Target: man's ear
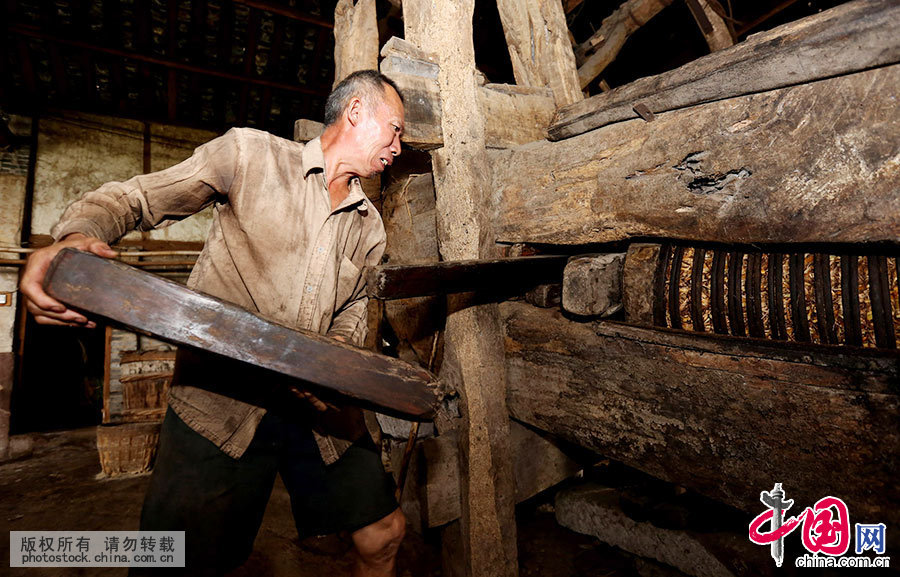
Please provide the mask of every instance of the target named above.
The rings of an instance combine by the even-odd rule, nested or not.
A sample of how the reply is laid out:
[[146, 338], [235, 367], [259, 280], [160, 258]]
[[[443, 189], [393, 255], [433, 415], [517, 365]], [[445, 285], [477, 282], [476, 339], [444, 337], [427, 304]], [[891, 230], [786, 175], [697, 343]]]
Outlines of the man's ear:
[[349, 123], [353, 126], [357, 126], [362, 118], [362, 108], [363, 104], [360, 98], [354, 96], [349, 103], [346, 109], [347, 118]]

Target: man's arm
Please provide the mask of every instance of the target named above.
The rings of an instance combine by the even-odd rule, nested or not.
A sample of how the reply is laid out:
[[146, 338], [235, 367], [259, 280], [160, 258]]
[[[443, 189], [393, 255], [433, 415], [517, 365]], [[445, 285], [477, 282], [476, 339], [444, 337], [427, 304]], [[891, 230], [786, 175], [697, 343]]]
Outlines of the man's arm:
[[68, 207], [52, 232], [56, 242], [51, 246], [38, 250], [29, 257], [20, 285], [26, 306], [40, 324], [80, 326], [93, 326], [92, 322], [76, 311], [70, 310], [44, 292], [42, 284], [53, 258], [64, 248], [75, 248], [109, 258], [117, 255], [108, 245], [134, 229], [148, 230], [169, 225], [200, 210], [214, 201], [216, 197], [226, 195], [236, 174], [240, 153], [237, 131], [232, 131], [197, 148], [189, 159], [165, 170], [150, 174], [137, 176], [124, 182], [110, 182], [85, 195]]
[[373, 244], [366, 254], [364, 265], [351, 297], [340, 309], [336, 311], [328, 331], [327, 336], [358, 346], [362, 346], [365, 340], [368, 328], [367, 321], [367, 309], [368, 297], [366, 291], [366, 268], [377, 266], [380, 262], [385, 249], [385, 237], [383, 227], [379, 227], [379, 231], [373, 231], [373, 238], [369, 240]]

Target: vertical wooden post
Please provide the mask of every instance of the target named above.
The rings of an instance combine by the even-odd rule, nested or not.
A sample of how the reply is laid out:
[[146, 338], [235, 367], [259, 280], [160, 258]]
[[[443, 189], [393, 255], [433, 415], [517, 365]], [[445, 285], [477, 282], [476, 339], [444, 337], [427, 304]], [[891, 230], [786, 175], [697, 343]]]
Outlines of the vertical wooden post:
[[378, 69], [378, 60], [379, 42], [375, 4], [375, 0], [338, 0], [335, 10], [335, 51], [334, 55], [335, 71], [334, 86], [354, 71], [366, 69]]
[[[448, 304], [442, 377], [460, 390], [462, 418], [459, 427], [460, 491], [461, 502], [460, 535], [461, 555], [443, 555], [458, 566], [445, 568], [446, 574], [471, 576], [514, 577], [518, 574], [515, 515], [515, 490], [509, 442], [509, 419], [506, 405], [504, 345], [497, 304], [475, 306], [452, 298]], [[438, 76], [442, 110], [443, 147], [432, 152], [436, 197], [438, 245], [444, 260], [497, 257], [490, 221], [490, 167], [486, 160], [484, 118], [477, 105], [478, 100], [472, 26], [474, 0], [407, 0], [403, 2], [406, 38], [425, 50], [439, 55], [440, 69]], [[452, 547], [451, 539], [447, 539], [444, 547]]]
[[[356, 71], [370, 69], [378, 70], [379, 37], [378, 33], [375, 0], [339, 0], [335, 9], [335, 51], [334, 55], [335, 71], [334, 86], [347, 76]], [[381, 195], [381, 178], [377, 175], [371, 178], [360, 178], [365, 195], [374, 202], [380, 203]]]
[[575, 59], [561, 0], [496, 0], [505, 35], [517, 84], [524, 86], [546, 86], [551, 89], [557, 108], [582, 100], [584, 96], [580, 88]]

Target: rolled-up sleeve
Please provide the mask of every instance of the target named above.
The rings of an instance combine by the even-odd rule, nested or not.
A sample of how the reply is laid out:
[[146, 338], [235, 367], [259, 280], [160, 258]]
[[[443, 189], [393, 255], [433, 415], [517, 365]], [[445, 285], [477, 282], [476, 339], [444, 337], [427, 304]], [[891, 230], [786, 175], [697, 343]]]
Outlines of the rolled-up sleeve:
[[123, 182], [110, 182], [93, 191], [87, 193], [68, 207], [51, 233], [56, 241], [69, 234], [80, 233], [112, 243], [133, 229], [148, 230], [167, 226], [201, 210], [219, 198], [224, 198], [236, 177], [240, 164], [241, 151], [239, 131], [232, 129], [225, 134], [197, 148], [190, 158], [165, 170], [137, 176]]

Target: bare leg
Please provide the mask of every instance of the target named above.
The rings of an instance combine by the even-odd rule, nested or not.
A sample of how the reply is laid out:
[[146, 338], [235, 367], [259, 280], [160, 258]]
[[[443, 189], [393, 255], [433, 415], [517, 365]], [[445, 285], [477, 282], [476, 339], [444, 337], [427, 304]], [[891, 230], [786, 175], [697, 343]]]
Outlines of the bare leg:
[[352, 573], [353, 577], [394, 577], [396, 556], [397, 552], [405, 534], [406, 519], [399, 507], [392, 513], [374, 523], [352, 533], [352, 539], [357, 552], [357, 558]]

